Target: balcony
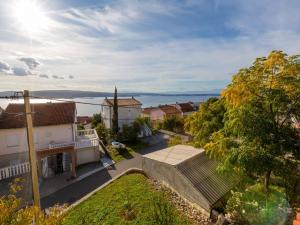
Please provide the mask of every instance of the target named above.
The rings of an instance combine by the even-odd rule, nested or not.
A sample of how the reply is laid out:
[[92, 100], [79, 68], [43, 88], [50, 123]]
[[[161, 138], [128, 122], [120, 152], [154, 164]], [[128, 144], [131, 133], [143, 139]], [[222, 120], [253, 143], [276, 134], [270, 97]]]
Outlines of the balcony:
[[76, 135], [75, 140], [74, 142], [58, 143], [53, 143], [49, 144], [49, 149], [63, 148], [68, 147], [74, 147], [75, 149], [79, 149], [83, 148], [99, 146], [99, 138], [95, 129], [89, 129], [87, 130], [80, 130], [76, 131]]

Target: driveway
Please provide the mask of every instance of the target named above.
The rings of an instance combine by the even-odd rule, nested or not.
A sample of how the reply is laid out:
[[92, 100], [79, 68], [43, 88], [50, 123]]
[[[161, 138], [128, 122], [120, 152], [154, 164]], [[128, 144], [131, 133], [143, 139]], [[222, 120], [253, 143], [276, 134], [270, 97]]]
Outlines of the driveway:
[[163, 134], [160, 134], [147, 138], [144, 141], [148, 142], [150, 146], [140, 151], [140, 153], [134, 153], [133, 155], [134, 157], [130, 159], [124, 160], [116, 164], [110, 169], [105, 169], [101, 171], [95, 173], [79, 181], [61, 189], [58, 191], [48, 196], [41, 199], [42, 208], [47, 208], [52, 206], [56, 204], [71, 204], [83, 197], [90, 192], [94, 190], [108, 181], [114, 177], [131, 168], [142, 168], [142, 155], [165, 148], [167, 146], [166, 142], [167, 136]]

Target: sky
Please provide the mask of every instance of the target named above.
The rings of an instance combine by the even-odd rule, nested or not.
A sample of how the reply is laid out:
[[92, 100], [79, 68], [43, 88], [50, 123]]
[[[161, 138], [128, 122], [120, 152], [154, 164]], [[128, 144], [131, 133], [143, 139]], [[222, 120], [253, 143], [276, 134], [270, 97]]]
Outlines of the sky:
[[123, 0], [11, 0], [0, 0], [0, 91], [15, 90], [47, 90], [51, 89], [66, 90], [113, 91], [115, 84], [120, 91], [169, 92], [208, 91], [224, 88], [239, 69], [250, 66], [257, 57], [267, 56], [271, 50], [281, 50], [289, 54], [299, 54], [300, 46], [300, 0], [253, 0], [249, 1], [233, 0]]

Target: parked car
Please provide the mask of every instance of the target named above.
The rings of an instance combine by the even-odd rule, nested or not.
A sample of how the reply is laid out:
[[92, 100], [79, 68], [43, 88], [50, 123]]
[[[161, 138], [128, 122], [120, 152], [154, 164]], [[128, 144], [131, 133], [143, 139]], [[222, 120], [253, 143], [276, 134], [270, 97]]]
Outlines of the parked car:
[[126, 145], [122, 143], [115, 141], [114, 141], [111, 143], [112, 147], [113, 147], [117, 149], [122, 149], [126, 148]]

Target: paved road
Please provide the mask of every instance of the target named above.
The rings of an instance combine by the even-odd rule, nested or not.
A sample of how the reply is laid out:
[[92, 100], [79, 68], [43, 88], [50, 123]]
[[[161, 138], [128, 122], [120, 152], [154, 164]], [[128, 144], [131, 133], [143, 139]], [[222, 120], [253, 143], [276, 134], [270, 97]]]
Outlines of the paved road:
[[159, 135], [147, 141], [150, 142], [151, 146], [144, 149], [139, 153], [134, 153], [133, 158], [124, 160], [118, 163], [111, 169], [107, 170], [107, 169], [97, 172], [86, 178], [82, 180], [68, 186], [48, 196], [41, 199], [42, 208], [46, 208], [52, 206], [57, 203], [62, 204], [66, 203], [71, 204], [83, 197], [90, 192], [94, 190], [108, 181], [114, 177], [131, 168], [142, 168], [142, 161], [141, 159], [142, 155], [151, 152], [161, 149], [165, 148], [166, 144], [165, 137], [161, 135]]

